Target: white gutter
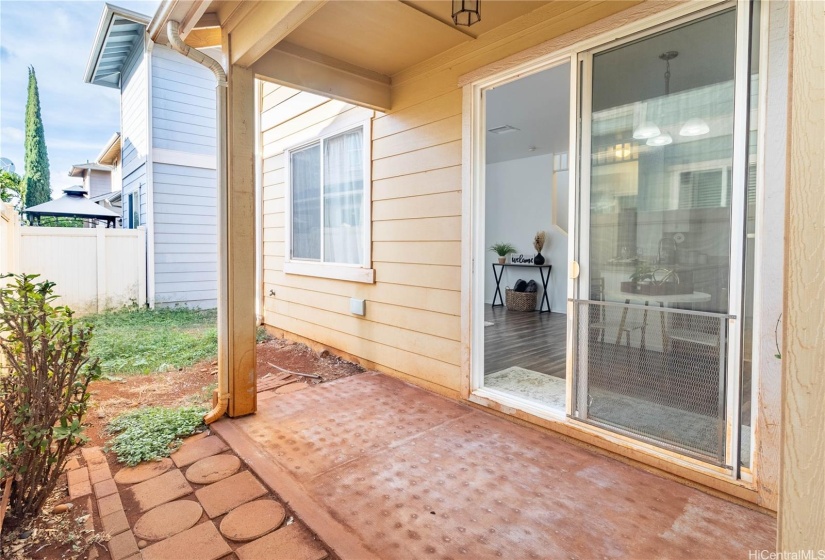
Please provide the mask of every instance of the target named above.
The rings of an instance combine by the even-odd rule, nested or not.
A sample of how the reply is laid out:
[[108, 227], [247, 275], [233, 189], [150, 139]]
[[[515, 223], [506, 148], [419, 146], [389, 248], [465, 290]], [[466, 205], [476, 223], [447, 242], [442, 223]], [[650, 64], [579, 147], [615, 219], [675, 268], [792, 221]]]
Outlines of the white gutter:
[[205, 415], [204, 422], [209, 424], [219, 419], [226, 413], [230, 396], [229, 389], [229, 341], [228, 312], [228, 289], [227, 282], [228, 260], [227, 246], [228, 232], [227, 212], [228, 202], [228, 160], [226, 136], [227, 76], [220, 63], [207, 55], [186, 45], [179, 36], [179, 22], [170, 20], [167, 24], [167, 34], [170, 45], [173, 49], [194, 61], [210, 69], [216, 77], [217, 111], [216, 131], [217, 135], [217, 161], [218, 191], [217, 195], [219, 240], [218, 252], [219, 272], [218, 317], [218, 379], [217, 402], [212, 410]]

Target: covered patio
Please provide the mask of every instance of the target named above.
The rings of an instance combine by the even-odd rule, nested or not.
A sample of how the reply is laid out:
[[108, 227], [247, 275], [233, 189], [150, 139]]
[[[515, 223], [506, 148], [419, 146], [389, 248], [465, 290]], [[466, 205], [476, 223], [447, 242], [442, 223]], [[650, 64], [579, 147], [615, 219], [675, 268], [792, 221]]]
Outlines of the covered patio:
[[447, 399], [379, 373], [365, 373], [280, 396], [271, 391], [259, 394], [257, 415], [217, 421], [212, 427], [274, 492], [278, 493], [307, 525], [342, 558], [392, 557], [397, 559], [440, 558], [747, 558], [750, 550], [775, 550], [775, 518], [623, 463], [562, 439], [506, 420]]
[[[806, 60], [821, 39], [821, 12], [802, 2], [787, 10], [789, 46], [776, 50], [791, 78], [783, 81], [781, 145], [767, 148], [788, 167], [774, 167], [785, 193], [782, 306], [781, 362], [773, 375], [760, 377], [756, 476], [729, 480], [662, 454], [639, 452], [617, 440], [554, 421], [473, 395], [473, 301], [473, 188], [480, 173], [475, 133], [483, 137], [476, 84], [506, 68], [514, 71], [561, 50], [637, 31], [642, 20], [648, 29], [696, 11], [697, 2], [489, 2], [488, 18], [470, 32], [453, 28], [445, 14], [427, 9], [448, 2], [249, 2], [166, 0], [147, 29], [152, 39], [204, 63], [200, 48], [221, 46], [220, 61], [212, 61], [218, 93], [219, 390], [207, 422], [216, 420], [215, 429], [340, 557], [593, 557], [744, 557], [753, 549], [801, 550], [821, 544], [822, 450], [822, 319], [810, 310], [822, 307], [821, 164], [822, 138], [821, 67]], [[271, 141], [269, 164], [263, 155], [263, 83], [377, 112], [366, 129], [373, 134], [366, 222], [372, 231], [358, 275], [312, 274], [290, 262], [290, 234], [284, 224], [289, 175], [283, 162], [289, 142]], [[255, 332], [261, 319], [276, 332], [362, 359], [363, 364], [419, 386], [372, 372], [280, 398], [256, 391]], [[401, 240], [415, 247], [434, 241], [426, 255], [388, 249]], [[728, 501], [740, 498], [779, 514], [779, 528], [770, 516]], [[380, 320], [364, 319], [363, 303], [386, 312]], [[437, 218], [447, 233], [407, 222]], [[393, 261], [402, 252], [411, 262]], [[727, 494], [726, 501], [704, 492]], [[361, 300], [361, 312], [349, 311]]]

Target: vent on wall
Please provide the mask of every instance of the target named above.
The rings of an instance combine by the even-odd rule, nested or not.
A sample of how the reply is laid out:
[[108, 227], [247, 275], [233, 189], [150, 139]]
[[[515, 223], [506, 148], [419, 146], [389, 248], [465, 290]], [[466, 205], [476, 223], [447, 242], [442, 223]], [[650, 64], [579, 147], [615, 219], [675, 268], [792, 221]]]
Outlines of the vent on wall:
[[513, 132], [520, 130], [519, 129], [510, 125], [504, 125], [489, 129], [488, 132], [494, 134], [505, 134]]

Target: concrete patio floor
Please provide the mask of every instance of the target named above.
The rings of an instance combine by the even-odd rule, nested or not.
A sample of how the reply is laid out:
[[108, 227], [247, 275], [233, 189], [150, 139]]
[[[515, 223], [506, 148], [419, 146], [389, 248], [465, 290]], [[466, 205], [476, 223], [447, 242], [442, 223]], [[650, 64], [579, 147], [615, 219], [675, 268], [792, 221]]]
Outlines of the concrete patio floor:
[[258, 414], [234, 420], [225, 419], [211, 426], [264, 481], [342, 558], [442, 559], [521, 558], [748, 558], [748, 551], [775, 548], [775, 519], [603, 456], [549, 434], [518, 425], [380, 374], [368, 372], [286, 395], [260, 393]]

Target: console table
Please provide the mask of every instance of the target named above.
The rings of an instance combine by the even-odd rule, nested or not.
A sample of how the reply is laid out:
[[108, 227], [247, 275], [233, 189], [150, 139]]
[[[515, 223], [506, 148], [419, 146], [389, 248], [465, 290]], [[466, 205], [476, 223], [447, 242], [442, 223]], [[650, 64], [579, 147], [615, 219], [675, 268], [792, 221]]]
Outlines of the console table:
[[[499, 263], [492, 263], [493, 270], [496, 286], [492, 307], [505, 305], [500, 289], [500, 282], [506, 267], [510, 267], [526, 269], [538, 269], [541, 277], [543, 291], [539, 309], [539, 313], [550, 312], [550, 306], [547, 294], [547, 285], [549, 281], [552, 265], [548, 264], [540, 265], [531, 264]], [[544, 270], [548, 271], [545, 277]], [[497, 298], [501, 303], [496, 303]], [[546, 303], [546, 311], [544, 308]]]

